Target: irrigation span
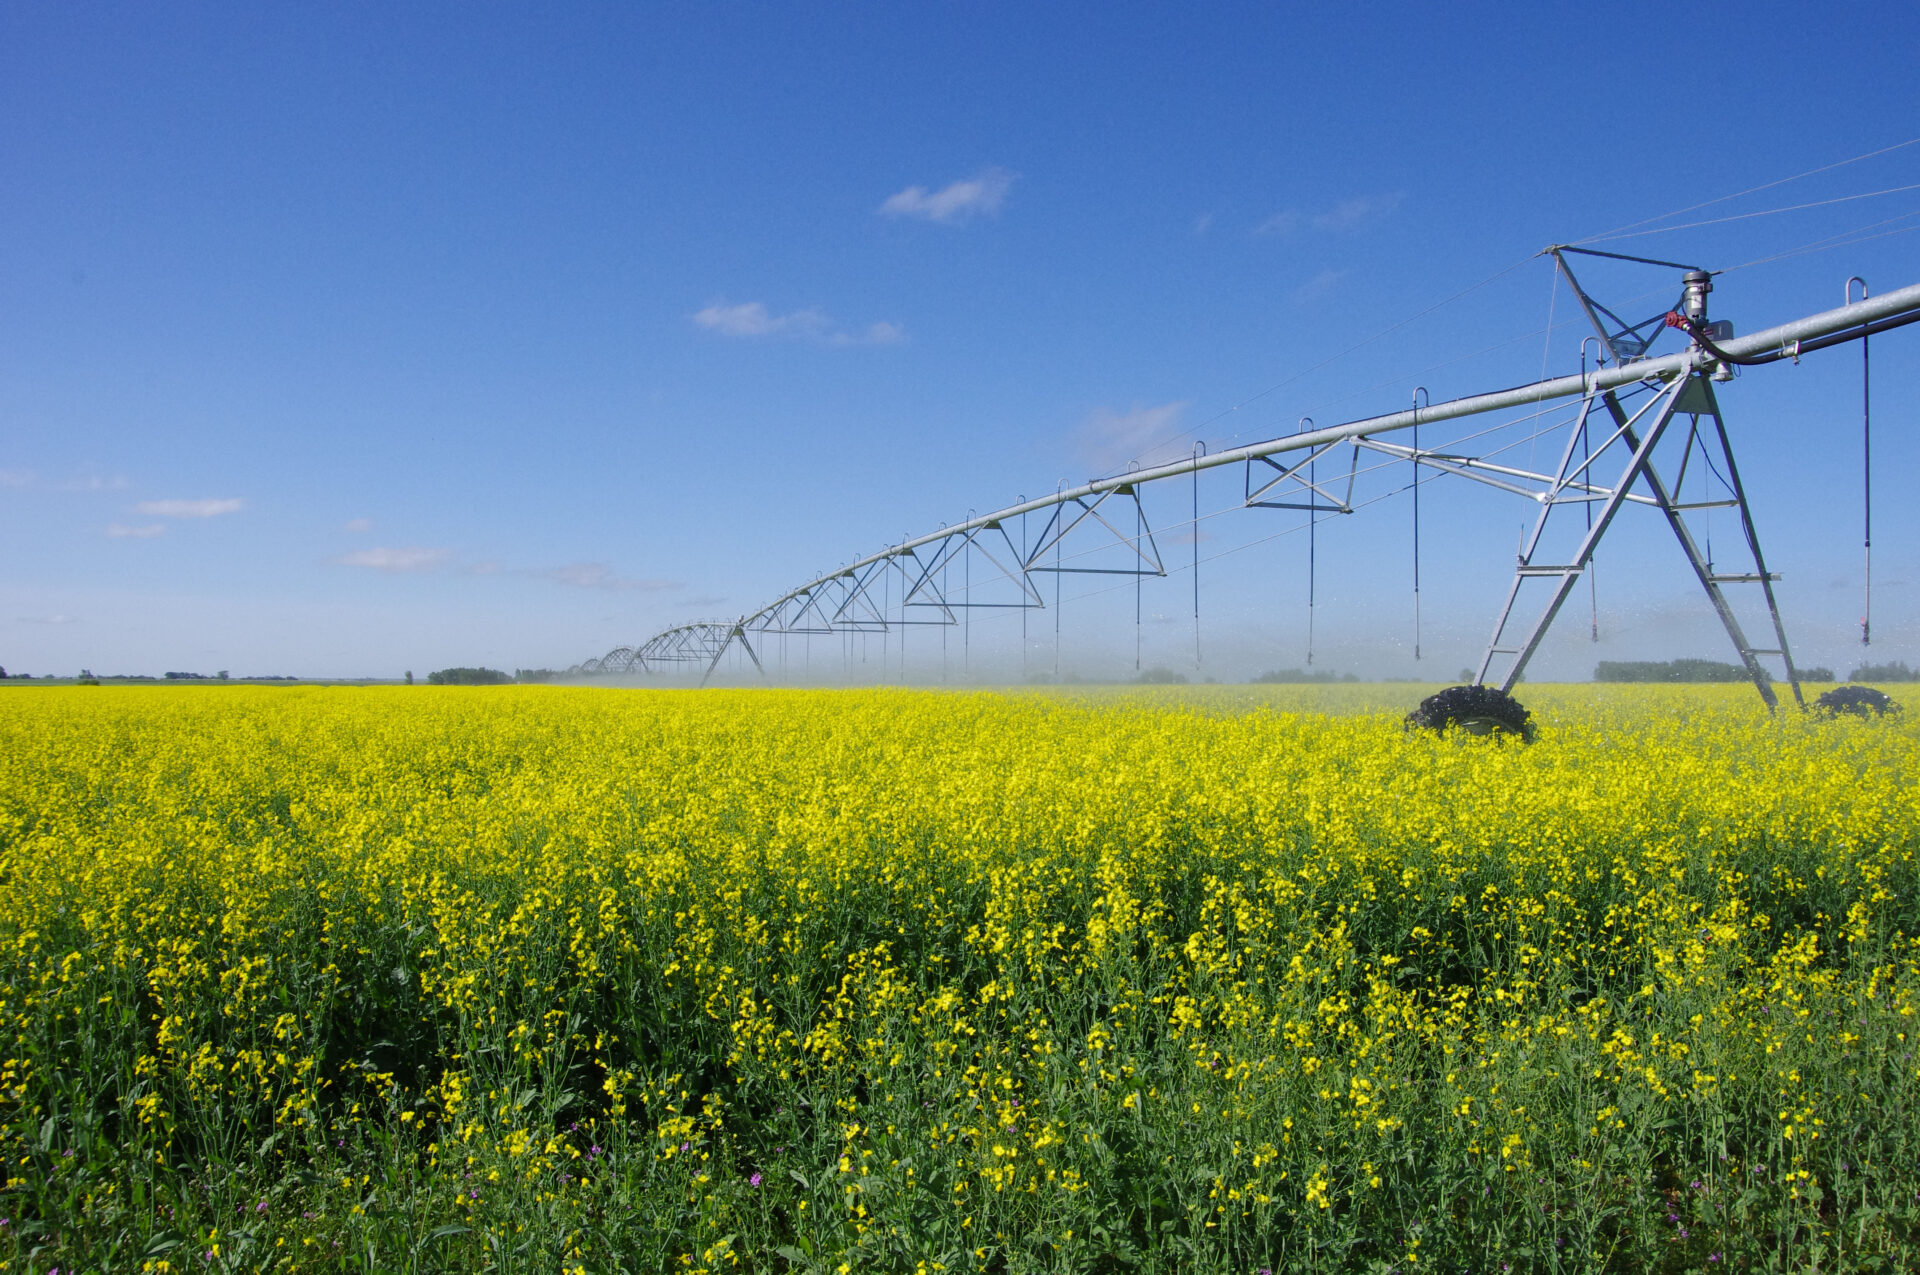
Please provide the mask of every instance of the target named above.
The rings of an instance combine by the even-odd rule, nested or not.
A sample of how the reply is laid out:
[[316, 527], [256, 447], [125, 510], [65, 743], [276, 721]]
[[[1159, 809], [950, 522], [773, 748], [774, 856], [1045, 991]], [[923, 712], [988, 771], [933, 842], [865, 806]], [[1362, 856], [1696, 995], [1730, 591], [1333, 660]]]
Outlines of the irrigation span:
[[[1850, 279], [1847, 304], [1741, 337], [1707, 316], [1712, 274], [1683, 265], [1562, 245], [1547, 249], [1597, 334], [1583, 343], [1581, 372], [1434, 403], [1418, 391], [1407, 409], [1209, 453], [1198, 443], [1188, 458], [1065, 488], [908, 539], [794, 587], [750, 614], [677, 626], [577, 665], [569, 673], [595, 675], [697, 670], [704, 681], [733, 649], [764, 671], [759, 650], [770, 637], [882, 633], [917, 625], [952, 626], [970, 609], [1046, 608], [1044, 580], [1067, 574], [1162, 576], [1168, 571], [1140, 496], [1143, 488], [1234, 465], [1243, 469], [1242, 507], [1306, 510], [1309, 520], [1353, 513], [1362, 453], [1412, 466], [1416, 537], [1415, 602], [1418, 607], [1418, 493], [1423, 480], [1450, 476], [1535, 502], [1537, 509], [1473, 682], [1509, 693], [1591, 562], [1617, 513], [1630, 503], [1659, 510], [1763, 701], [1775, 707], [1775, 669], [1800, 702], [1800, 682], [1780, 613], [1715, 386], [1745, 369], [1790, 361], [1920, 320], [1920, 284], [1853, 301]], [[1451, 445], [1423, 449], [1419, 429], [1491, 413], [1536, 414], [1556, 400], [1573, 400], [1557, 467], [1535, 471]], [[1577, 279], [1568, 255], [1604, 257], [1682, 271], [1675, 305], [1633, 325], [1590, 296]], [[1693, 521], [1713, 509], [1737, 510], [1745, 562], [1709, 561]], [[1720, 482], [1712, 500], [1679, 498], [1689, 467], [1708, 465]], [[1651, 348], [1667, 332], [1678, 336], [1683, 348], [1656, 356]], [[1010, 534], [1031, 515], [1042, 519], [1038, 536]], [[963, 566], [964, 586], [948, 587], [955, 566]]]

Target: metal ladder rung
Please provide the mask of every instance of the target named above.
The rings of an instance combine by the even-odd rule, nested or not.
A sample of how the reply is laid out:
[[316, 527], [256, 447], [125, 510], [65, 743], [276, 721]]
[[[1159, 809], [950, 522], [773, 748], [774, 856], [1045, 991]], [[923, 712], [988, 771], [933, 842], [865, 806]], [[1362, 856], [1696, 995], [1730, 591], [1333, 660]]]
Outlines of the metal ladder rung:
[[1720, 500], [1683, 503], [1675, 503], [1672, 507], [1677, 510], [1683, 511], [1692, 510], [1736, 507], [1739, 501], [1732, 499]]
[[1583, 568], [1569, 565], [1565, 566], [1557, 565], [1535, 566], [1522, 564], [1517, 570], [1517, 574], [1523, 577], [1540, 576], [1562, 576], [1579, 574]]
[[1757, 656], [1762, 655], [1785, 656], [1785, 651], [1778, 649], [1770, 649], [1750, 648], [1749, 653]]
[[1708, 579], [1710, 583], [1759, 583], [1763, 581], [1778, 581], [1782, 578], [1780, 574], [1771, 572], [1764, 575], [1755, 573], [1733, 574], [1709, 574]]

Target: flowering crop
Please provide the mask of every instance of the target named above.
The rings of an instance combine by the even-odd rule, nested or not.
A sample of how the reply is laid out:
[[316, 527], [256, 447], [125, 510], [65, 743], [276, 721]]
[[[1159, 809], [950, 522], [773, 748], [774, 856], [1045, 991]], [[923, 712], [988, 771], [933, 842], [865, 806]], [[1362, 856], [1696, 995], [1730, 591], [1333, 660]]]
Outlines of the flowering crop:
[[1089, 1270], [1910, 1269], [1920, 1264], [1920, 950], [1920, 725], [1765, 716], [1734, 688], [1532, 688], [1535, 745], [1405, 732], [1380, 688], [1024, 693], [199, 688], [10, 690], [0, 706], [0, 1270]]

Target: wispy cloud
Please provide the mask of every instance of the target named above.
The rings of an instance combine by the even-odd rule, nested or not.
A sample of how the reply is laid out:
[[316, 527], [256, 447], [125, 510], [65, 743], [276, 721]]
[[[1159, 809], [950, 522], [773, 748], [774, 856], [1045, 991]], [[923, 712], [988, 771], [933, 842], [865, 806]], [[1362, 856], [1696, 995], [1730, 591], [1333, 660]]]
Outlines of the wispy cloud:
[[1343, 270], [1323, 269], [1308, 281], [1293, 290], [1292, 299], [1297, 303], [1303, 303], [1315, 300], [1332, 292], [1349, 272]]
[[816, 307], [776, 315], [762, 302], [754, 301], [731, 305], [718, 300], [694, 314], [691, 320], [698, 326], [724, 336], [736, 338], [795, 338], [833, 346], [900, 344], [906, 340], [906, 332], [900, 325], [883, 321], [873, 323], [858, 331], [845, 331], [825, 312]]
[[451, 551], [444, 548], [410, 547], [379, 547], [352, 552], [335, 559], [336, 564], [395, 572], [413, 572], [431, 570], [446, 562], [451, 557]]
[[754, 301], [735, 305], [716, 302], [695, 313], [692, 319], [697, 325], [726, 336], [739, 337], [763, 337], [792, 334], [816, 335], [830, 324], [826, 315], [817, 309], [802, 310], [779, 316], [774, 316], [762, 302]]
[[363, 517], [352, 519], [345, 523], [343, 529], [351, 533], [362, 533], [372, 530], [372, 520]]
[[937, 191], [918, 185], [901, 190], [885, 200], [878, 210], [881, 215], [892, 217], [915, 217], [943, 224], [958, 225], [983, 215], [990, 216], [998, 213], [1015, 179], [1015, 174], [998, 167], [988, 167], [972, 177], [956, 181]]
[[608, 564], [593, 562], [580, 562], [557, 567], [533, 570], [521, 573], [575, 587], [621, 591], [670, 591], [685, 587], [681, 582], [651, 579], [631, 579], [618, 576]]
[[1209, 233], [1214, 221], [1214, 213], [1206, 212], [1196, 216], [1193, 223], [1193, 234], [1198, 237], [1204, 237]]
[[[104, 477], [97, 475], [88, 475], [47, 484], [48, 489], [71, 493], [122, 490], [129, 486], [128, 480], [121, 476]], [[33, 471], [0, 468], [0, 488], [21, 488], [42, 486], [41, 477]]]
[[1404, 192], [1393, 192], [1385, 195], [1344, 200], [1331, 209], [1312, 218], [1315, 229], [1341, 231], [1384, 218], [1396, 210], [1404, 198]]
[[1169, 439], [1168, 435], [1176, 433], [1179, 420], [1189, 404], [1185, 401], [1175, 401], [1156, 406], [1137, 404], [1124, 413], [1103, 407], [1091, 414], [1080, 426], [1075, 437], [1076, 450], [1084, 461], [1101, 471], [1111, 471], [1129, 462], [1148, 463], [1169, 459], [1184, 452], [1180, 439]]
[[1290, 236], [1304, 230], [1338, 233], [1375, 223], [1388, 217], [1404, 201], [1404, 192], [1393, 192], [1384, 195], [1355, 197], [1341, 201], [1331, 208], [1316, 212], [1305, 212], [1295, 209], [1287, 209], [1275, 214], [1256, 226], [1252, 232], [1257, 236]]
[[206, 518], [237, 512], [244, 508], [245, 501], [238, 498], [207, 498], [203, 499], [169, 499], [140, 502], [135, 507], [137, 512], [150, 516], [176, 518]]
[[903, 326], [886, 321], [876, 321], [857, 333], [836, 334], [830, 338], [830, 343], [838, 345], [892, 345], [904, 343], [908, 337]]
[[128, 538], [149, 539], [162, 535], [165, 530], [164, 524], [153, 524], [137, 526], [131, 526], [118, 523], [110, 523], [104, 531], [109, 538]]

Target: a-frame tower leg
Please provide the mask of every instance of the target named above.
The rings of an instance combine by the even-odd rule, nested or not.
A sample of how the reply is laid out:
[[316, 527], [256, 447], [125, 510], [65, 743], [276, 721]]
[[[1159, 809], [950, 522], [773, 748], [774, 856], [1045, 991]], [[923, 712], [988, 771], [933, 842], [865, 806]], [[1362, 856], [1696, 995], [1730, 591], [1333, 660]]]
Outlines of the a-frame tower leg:
[[[1606, 445], [1594, 453], [1594, 460], [1618, 442], [1629, 451], [1629, 459], [1611, 489], [1596, 485], [1591, 476], [1592, 459], [1575, 466], [1570, 443], [1532, 530], [1519, 555], [1515, 576], [1475, 680], [1484, 684], [1504, 656], [1508, 657], [1499, 688], [1511, 692], [1579, 577], [1589, 568], [1595, 549], [1621, 507], [1628, 502], [1652, 504], [1660, 509], [1768, 709], [1778, 706], [1770, 675], [1760, 660], [1767, 655], [1780, 658], [1797, 703], [1804, 703], [1772, 585], [1775, 577], [1767, 571], [1723, 419], [1709, 377], [1694, 372], [1671, 383], [1638, 412], [1630, 416], [1611, 390], [1599, 396], [1616, 428]], [[1676, 417], [1684, 415], [1693, 419], [1679, 473], [1683, 476], [1694, 445], [1709, 446], [1699, 435], [1702, 416], [1713, 421], [1713, 440], [1725, 465], [1731, 499], [1681, 504], [1653, 464], [1654, 452]], [[1690, 509], [1737, 507], [1753, 571], [1732, 573], [1717, 571], [1688, 526], [1685, 515]], [[1536, 560], [1547, 521], [1559, 505], [1603, 501], [1569, 562], [1545, 565]], [[1760, 584], [1778, 646], [1758, 649], [1748, 640], [1722, 586]], [[1511, 645], [1503, 645], [1523, 588], [1534, 579], [1551, 583], [1552, 593], [1523, 637]], [[1645, 495], [1632, 491], [1644, 479]], [[1594, 400], [1582, 407], [1583, 421]]]

